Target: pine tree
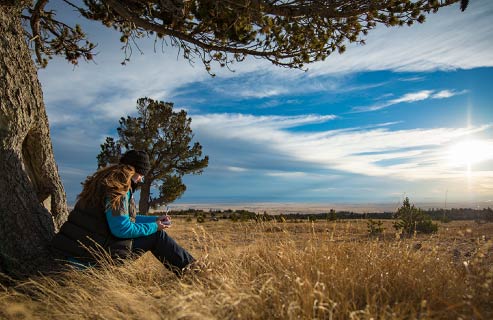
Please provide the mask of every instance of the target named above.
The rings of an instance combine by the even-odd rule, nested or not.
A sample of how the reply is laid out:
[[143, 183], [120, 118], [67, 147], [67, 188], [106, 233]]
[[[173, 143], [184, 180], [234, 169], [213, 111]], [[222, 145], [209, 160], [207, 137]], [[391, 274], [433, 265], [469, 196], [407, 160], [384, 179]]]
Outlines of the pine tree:
[[[171, 203], [182, 195], [187, 190], [181, 178], [186, 174], [200, 174], [208, 164], [208, 155], [202, 158], [202, 147], [198, 141], [192, 144], [193, 134], [190, 124], [192, 120], [184, 110], [173, 111], [174, 104], [170, 102], [156, 101], [149, 98], [141, 98], [137, 100], [137, 117], [128, 116], [120, 119], [117, 130], [119, 138], [115, 141], [112, 137], [107, 137], [105, 143], [101, 145], [101, 152], [97, 157], [99, 166], [105, 166], [109, 164], [118, 162], [122, 148], [143, 150], [150, 156], [151, 170], [145, 175], [141, 190], [139, 208], [140, 213], [145, 214], [152, 208]], [[159, 194], [153, 198], [151, 192], [151, 186], [157, 186]]]
[[402, 206], [398, 209], [395, 215], [396, 220], [394, 223], [394, 228], [398, 230], [402, 230], [404, 234], [410, 235], [414, 233], [433, 233], [438, 231], [438, 225], [432, 222], [432, 220], [424, 211], [419, 208], [416, 208], [413, 203], [412, 206], [407, 196], [404, 201]]

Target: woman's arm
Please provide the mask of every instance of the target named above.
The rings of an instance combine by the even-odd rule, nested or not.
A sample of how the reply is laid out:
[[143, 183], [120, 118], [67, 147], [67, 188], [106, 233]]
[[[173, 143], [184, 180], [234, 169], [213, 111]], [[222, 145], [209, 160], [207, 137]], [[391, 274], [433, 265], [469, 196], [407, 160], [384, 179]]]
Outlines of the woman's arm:
[[145, 236], [152, 234], [158, 231], [158, 225], [155, 218], [153, 222], [139, 223], [133, 223], [130, 219], [128, 214], [124, 215], [119, 215], [117, 216], [112, 213], [111, 209], [106, 211], [106, 216], [111, 233], [115, 236], [119, 238], [133, 238]]
[[156, 216], [136, 215], [136, 223], [147, 223], [156, 222], [158, 217]]
[[158, 231], [158, 224], [155, 219], [151, 221], [147, 219], [149, 221], [135, 223], [131, 221], [128, 212], [129, 193], [122, 201], [120, 209], [116, 211], [113, 210], [108, 199], [106, 201], [106, 209], [105, 213], [109, 228], [111, 232], [115, 237], [122, 238], [133, 238], [150, 235]]

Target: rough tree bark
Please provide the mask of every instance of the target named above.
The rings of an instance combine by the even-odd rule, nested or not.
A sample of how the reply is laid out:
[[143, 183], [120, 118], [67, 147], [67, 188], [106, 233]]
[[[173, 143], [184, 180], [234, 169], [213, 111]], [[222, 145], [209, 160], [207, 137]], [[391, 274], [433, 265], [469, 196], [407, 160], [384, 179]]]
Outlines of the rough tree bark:
[[59, 176], [53, 153], [47, 116], [37, 72], [24, 37], [20, 19], [20, 5], [6, 5], [1, 1], [0, 8], [0, 214], [0, 269], [9, 273], [26, 273], [35, 271], [41, 260], [49, 256], [48, 244], [58, 229], [68, 216], [64, 189]]

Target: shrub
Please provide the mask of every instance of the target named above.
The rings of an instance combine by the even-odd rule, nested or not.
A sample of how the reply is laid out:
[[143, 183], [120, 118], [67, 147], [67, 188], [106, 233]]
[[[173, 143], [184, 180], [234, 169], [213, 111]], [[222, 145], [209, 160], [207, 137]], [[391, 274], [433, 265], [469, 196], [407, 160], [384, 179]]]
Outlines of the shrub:
[[444, 214], [442, 217], [440, 217], [439, 221], [443, 223], [448, 223], [452, 221], [451, 218]]
[[196, 215], [196, 219], [197, 223], [201, 223], [205, 222], [205, 215], [203, 213], [199, 213]]
[[401, 231], [406, 234], [421, 233], [427, 233], [425, 234], [433, 233], [438, 231], [438, 225], [432, 222], [431, 217], [424, 213], [421, 209], [417, 208], [413, 205], [411, 205], [408, 197], [403, 201], [403, 205], [397, 210], [395, 217], [397, 221], [394, 222], [394, 228]]
[[337, 219], [337, 215], [335, 210], [334, 209], [330, 209], [329, 213], [327, 215], [327, 220], [332, 221], [336, 221]]
[[483, 212], [484, 220], [488, 222], [493, 222], [493, 209], [489, 207], [487, 209], [483, 209]]
[[382, 226], [383, 224], [383, 222], [379, 220], [376, 221], [372, 219], [369, 219], [367, 222], [368, 233], [372, 236], [374, 236], [382, 234], [384, 229]]

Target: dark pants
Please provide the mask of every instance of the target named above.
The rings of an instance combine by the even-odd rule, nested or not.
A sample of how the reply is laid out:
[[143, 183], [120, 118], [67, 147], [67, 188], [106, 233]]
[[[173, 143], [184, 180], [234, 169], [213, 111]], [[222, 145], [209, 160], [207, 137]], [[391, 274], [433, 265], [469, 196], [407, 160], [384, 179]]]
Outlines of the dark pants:
[[195, 260], [190, 253], [189, 253], [172, 239], [165, 231], [160, 231], [148, 236], [135, 238], [133, 241], [133, 251], [141, 253], [147, 251], [151, 251], [155, 257], [176, 274], [180, 274], [183, 269]]

